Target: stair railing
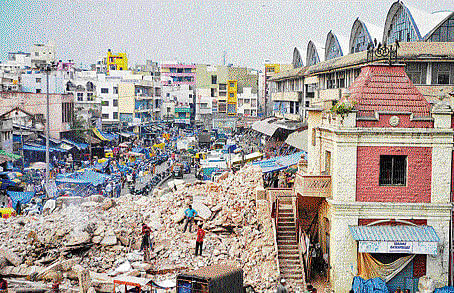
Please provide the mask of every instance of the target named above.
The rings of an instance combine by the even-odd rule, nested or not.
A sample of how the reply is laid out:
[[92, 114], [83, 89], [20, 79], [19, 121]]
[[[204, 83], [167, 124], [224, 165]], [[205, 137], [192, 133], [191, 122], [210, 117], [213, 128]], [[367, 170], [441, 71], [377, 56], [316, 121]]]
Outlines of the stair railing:
[[272, 222], [273, 230], [274, 242], [274, 246], [275, 250], [277, 253], [276, 261], [277, 269], [278, 276], [280, 276], [280, 271], [279, 254], [277, 236], [278, 219], [279, 211], [278, 206], [279, 208], [279, 202], [278, 197], [275, 197], [273, 201], [272, 202], [272, 210], [271, 214], [274, 218]]

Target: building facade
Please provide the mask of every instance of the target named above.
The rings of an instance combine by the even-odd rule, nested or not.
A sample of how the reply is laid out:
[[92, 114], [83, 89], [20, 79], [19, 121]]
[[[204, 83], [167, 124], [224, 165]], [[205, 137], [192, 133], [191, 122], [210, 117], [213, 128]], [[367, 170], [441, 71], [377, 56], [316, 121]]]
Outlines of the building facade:
[[[350, 87], [350, 94], [343, 97], [340, 102], [350, 106], [348, 113], [331, 111], [322, 108], [310, 110], [308, 116], [308, 159], [307, 168], [302, 168], [295, 181], [295, 191], [297, 195], [297, 213], [304, 214], [316, 209], [315, 220], [318, 227], [308, 235], [314, 245], [320, 245], [328, 268], [328, 279], [334, 292], [344, 292], [350, 290], [354, 275], [367, 279], [377, 276], [365, 269], [373, 261], [394, 264], [392, 274], [376, 273], [387, 281], [388, 288], [392, 292], [398, 288], [416, 290], [419, 278], [425, 275], [433, 279], [440, 285], [447, 285], [450, 254], [451, 187], [452, 175], [451, 165], [444, 162], [452, 160], [453, 133], [451, 119], [453, 110], [445, 100], [431, 106], [406, 75], [404, 66], [377, 65], [363, 67], [360, 74]], [[324, 192], [313, 192], [321, 185]]]
[[[46, 121], [47, 117], [46, 116], [47, 98], [45, 93], [6, 92], [2, 92], [0, 95], [0, 115], [7, 113], [14, 109], [18, 109], [31, 114], [39, 121]], [[50, 127], [49, 129], [51, 138], [60, 139], [63, 137], [65, 132], [70, 132], [72, 123], [74, 118], [74, 98], [72, 94], [49, 94], [50, 115], [49, 119]]]

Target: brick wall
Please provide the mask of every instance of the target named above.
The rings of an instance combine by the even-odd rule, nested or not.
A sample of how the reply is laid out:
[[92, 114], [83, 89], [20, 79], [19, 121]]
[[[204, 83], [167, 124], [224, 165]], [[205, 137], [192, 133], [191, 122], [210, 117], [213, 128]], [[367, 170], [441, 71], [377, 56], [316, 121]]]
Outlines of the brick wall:
[[[357, 174], [356, 197], [356, 201], [377, 202], [409, 202], [413, 203], [422, 202], [429, 203], [431, 198], [432, 151], [430, 147], [374, 147], [357, 147]], [[380, 155], [407, 155], [407, 177], [406, 186], [379, 186], [379, 175]]]
[[[373, 120], [357, 120], [357, 127], [370, 127], [387, 128], [391, 127], [398, 128], [433, 128], [433, 121], [427, 120], [413, 120], [415, 121], [410, 120], [410, 114], [404, 115], [379, 114], [379, 121]], [[389, 125], [389, 121], [392, 116], [397, 116], [399, 119], [399, 123], [396, 127]]]

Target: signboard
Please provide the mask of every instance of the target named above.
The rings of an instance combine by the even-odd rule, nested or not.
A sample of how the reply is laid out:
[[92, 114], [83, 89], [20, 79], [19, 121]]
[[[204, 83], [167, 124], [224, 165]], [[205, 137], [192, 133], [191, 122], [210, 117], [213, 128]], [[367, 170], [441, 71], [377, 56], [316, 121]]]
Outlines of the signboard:
[[294, 186], [295, 186], [295, 190], [303, 196], [324, 197], [331, 197], [331, 176], [303, 176], [297, 173], [296, 175]]
[[437, 255], [438, 242], [419, 242], [397, 241], [359, 241], [358, 248], [358, 252], [363, 253], [387, 253], [410, 254], [420, 254]]

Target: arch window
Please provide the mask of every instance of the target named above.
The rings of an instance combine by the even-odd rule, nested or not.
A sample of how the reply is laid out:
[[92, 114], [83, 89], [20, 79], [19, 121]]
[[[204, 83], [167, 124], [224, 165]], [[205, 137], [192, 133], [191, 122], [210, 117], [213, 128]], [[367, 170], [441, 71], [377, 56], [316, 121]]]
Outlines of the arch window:
[[388, 44], [394, 43], [396, 40], [400, 42], [411, 42], [416, 41], [419, 39], [410, 19], [409, 15], [401, 6], [393, 17], [391, 23], [389, 27], [387, 36], [387, 40], [386, 40]]
[[428, 39], [428, 41], [435, 42], [454, 42], [454, 15], [447, 20], [438, 28], [436, 30]]

